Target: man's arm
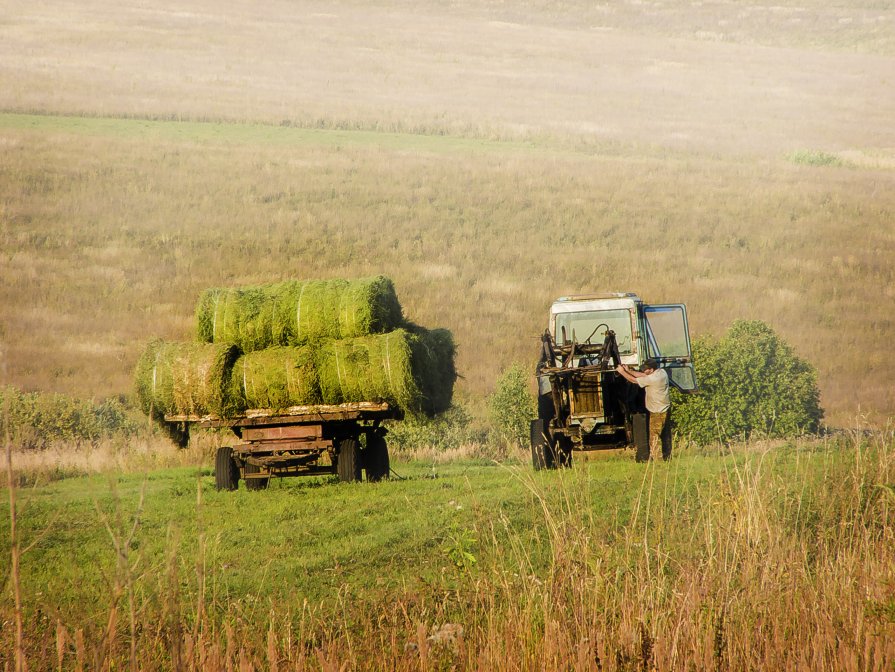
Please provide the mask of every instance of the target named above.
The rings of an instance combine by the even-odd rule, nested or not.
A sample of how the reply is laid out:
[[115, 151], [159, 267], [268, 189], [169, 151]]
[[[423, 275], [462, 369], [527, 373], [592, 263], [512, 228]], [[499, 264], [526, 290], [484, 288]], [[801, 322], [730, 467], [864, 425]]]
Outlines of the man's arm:
[[636, 384], [636, 378], [641, 377], [644, 375], [643, 373], [630, 370], [626, 365], [622, 364], [616, 367], [616, 372], [623, 376], [628, 382]]

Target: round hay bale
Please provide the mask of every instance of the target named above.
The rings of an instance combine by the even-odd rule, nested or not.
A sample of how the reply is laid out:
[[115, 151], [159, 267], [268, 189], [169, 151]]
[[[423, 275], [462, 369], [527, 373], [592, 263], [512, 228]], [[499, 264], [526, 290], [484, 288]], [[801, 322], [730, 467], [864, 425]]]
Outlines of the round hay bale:
[[432, 415], [446, 411], [451, 406], [454, 385], [458, 376], [455, 367], [456, 347], [451, 332], [446, 329], [437, 329], [429, 330], [414, 325], [411, 343], [414, 374], [423, 396], [423, 412]]
[[238, 359], [233, 367], [231, 381], [231, 397], [243, 399], [246, 408], [272, 409], [285, 409], [291, 406], [321, 404], [321, 394], [312, 349], [307, 347], [274, 347], [246, 354]]
[[391, 280], [383, 276], [355, 280], [291, 281], [250, 287], [206, 290], [200, 297], [196, 312], [198, 339], [203, 342], [234, 342], [246, 353], [274, 346], [298, 346], [326, 339], [342, 339], [387, 332], [402, 324], [402, 312]]
[[238, 348], [231, 344], [177, 343], [155, 340], [148, 344], [138, 362], [135, 373], [135, 381], [137, 396], [144, 412], [156, 418], [161, 418], [166, 414], [206, 415], [215, 414], [226, 416], [241, 410], [241, 401], [230, 396], [230, 381], [232, 368], [240, 353]]
[[417, 384], [413, 369], [411, 341], [412, 337], [408, 332], [399, 329], [385, 334], [322, 342], [317, 349], [317, 367], [323, 404], [336, 404], [348, 402], [373, 401], [387, 402], [411, 412], [422, 409], [422, 394]]

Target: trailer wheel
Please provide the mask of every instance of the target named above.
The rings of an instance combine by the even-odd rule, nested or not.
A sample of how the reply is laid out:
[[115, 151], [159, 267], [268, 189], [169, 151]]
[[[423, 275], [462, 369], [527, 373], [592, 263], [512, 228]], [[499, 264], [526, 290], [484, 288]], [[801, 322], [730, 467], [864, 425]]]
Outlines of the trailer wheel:
[[650, 458], [649, 431], [649, 415], [646, 413], [638, 413], [633, 415], [632, 420], [632, 428], [633, 442], [635, 450], [635, 462], [648, 462]]
[[359, 442], [356, 437], [343, 438], [339, 443], [339, 448], [337, 460], [337, 472], [341, 481], [346, 482], [354, 482], [362, 480], [362, 468]]
[[554, 452], [555, 461], [558, 468], [572, 468], [572, 441], [565, 435], [560, 436], [556, 437]]
[[[270, 478], [268, 477], [252, 478], [245, 478], [246, 489], [253, 491], [258, 491], [266, 489], [268, 487]], [[244, 469], [244, 474], [247, 476], [251, 474], [256, 474], [261, 472], [262, 468], [256, 465], [246, 462]]]
[[231, 446], [218, 448], [215, 460], [215, 483], [217, 491], [223, 490], [232, 491], [238, 489], [239, 474], [239, 470], [232, 456], [233, 451]]
[[548, 434], [545, 420], [541, 419], [531, 420], [530, 431], [530, 437], [533, 468], [537, 471], [555, 468], [554, 450]]
[[376, 482], [388, 478], [390, 470], [390, 465], [387, 444], [384, 436], [376, 434], [367, 434], [367, 446], [364, 451], [364, 460], [366, 471], [367, 480], [370, 482]]

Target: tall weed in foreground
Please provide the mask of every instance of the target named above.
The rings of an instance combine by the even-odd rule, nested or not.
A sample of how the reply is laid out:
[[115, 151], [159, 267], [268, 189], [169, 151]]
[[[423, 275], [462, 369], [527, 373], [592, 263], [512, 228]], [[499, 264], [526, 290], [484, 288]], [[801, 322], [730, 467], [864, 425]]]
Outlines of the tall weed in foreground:
[[[715, 456], [686, 455], [630, 473], [620, 485], [637, 493], [628, 506], [611, 501], [611, 488], [599, 470], [581, 467], [550, 473], [508, 468], [506, 474], [529, 493], [529, 505], [539, 510], [539, 529], [525, 529], [508, 511], [477, 510], [468, 537], [474, 539], [476, 563], [425, 588], [397, 590], [376, 600], [359, 599], [346, 588], [330, 603], [316, 605], [276, 601], [260, 606], [250, 597], [219, 599], [214, 590], [214, 543], [199, 545], [195, 558], [181, 556], [177, 540], [169, 540], [169, 563], [132, 577], [137, 627], [87, 615], [81, 623], [60, 623], [54, 631], [34, 618], [27, 622], [27, 655], [32, 669], [64, 668], [93, 669], [100, 660], [115, 668], [206, 670], [492, 669], [509, 670], [734, 670], [779, 669], [891, 670], [895, 660], [895, 435], [890, 431], [870, 436], [859, 434], [812, 442], [748, 444]], [[3, 629], [0, 652], [12, 651], [12, 633]], [[446, 623], [462, 625], [449, 637], [442, 637]]]

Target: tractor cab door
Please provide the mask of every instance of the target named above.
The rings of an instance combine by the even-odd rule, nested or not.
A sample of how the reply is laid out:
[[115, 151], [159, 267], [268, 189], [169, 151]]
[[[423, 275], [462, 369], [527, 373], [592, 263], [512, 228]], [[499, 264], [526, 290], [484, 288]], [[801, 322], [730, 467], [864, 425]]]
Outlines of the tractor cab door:
[[684, 304], [668, 304], [664, 305], [643, 305], [643, 312], [648, 356], [657, 359], [668, 374], [670, 382], [674, 387], [685, 393], [693, 393], [698, 391], [693, 363], [686, 311]]

